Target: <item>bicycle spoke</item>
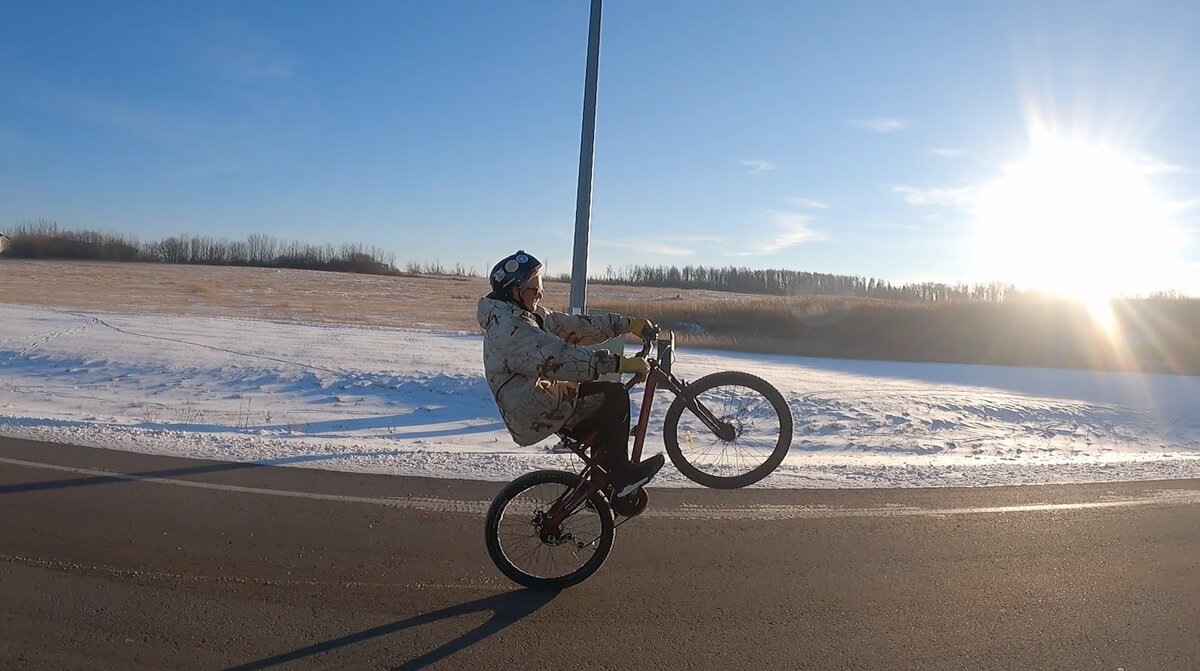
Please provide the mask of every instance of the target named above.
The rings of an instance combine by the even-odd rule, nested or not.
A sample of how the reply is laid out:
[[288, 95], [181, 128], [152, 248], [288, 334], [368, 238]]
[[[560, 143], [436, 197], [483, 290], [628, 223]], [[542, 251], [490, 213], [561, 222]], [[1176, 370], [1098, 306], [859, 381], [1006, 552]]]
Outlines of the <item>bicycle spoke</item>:
[[731, 425], [736, 435], [730, 440], [723, 440], [706, 426], [696, 414], [686, 413], [681, 416], [678, 433], [686, 439], [680, 449], [689, 463], [703, 472], [725, 477], [751, 472], [767, 462], [778, 448], [782, 422], [773, 403], [755, 389], [734, 384], [715, 386], [696, 395], [696, 403], [707, 410], [719, 423]]
[[557, 563], [555, 554], [552, 552], [547, 552], [550, 559], [550, 563], [554, 570], [553, 574], [557, 574]]
[[502, 539], [511, 539], [511, 546], [516, 547], [524, 546], [533, 541], [540, 542], [536, 535], [526, 534], [507, 534], [500, 536]]
[[520, 555], [512, 559], [516, 563], [529, 557], [530, 555], [539, 553], [545, 545], [539, 542], [539, 543], [532, 546], [526, 551]]
[[[544, 518], [553, 507], [562, 503], [573, 492], [573, 488], [555, 484], [542, 484], [533, 486], [510, 499], [497, 525], [496, 535], [500, 542], [502, 552], [511, 564], [529, 575], [546, 578], [555, 578], [568, 575], [582, 567], [596, 553], [597, 543], [604, 533], [597, 510], [582, 504], [565, 517], [559, 527], [560, 541], [551, 544], [543, 541], [536, 521]], [[592, 539], [583, 544], [580, 539]]]

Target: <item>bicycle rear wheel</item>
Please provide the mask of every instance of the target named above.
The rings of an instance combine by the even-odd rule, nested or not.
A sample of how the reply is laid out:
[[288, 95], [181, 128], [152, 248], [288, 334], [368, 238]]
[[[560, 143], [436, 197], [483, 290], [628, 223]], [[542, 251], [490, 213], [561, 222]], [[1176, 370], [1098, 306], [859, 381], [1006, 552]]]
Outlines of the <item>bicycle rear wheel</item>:
[[550, 535], [545, 528], [545, 516], [559, 498], [576, 487], [581, 479], [580, 475], [564, 471], [542, 470], [520, 476], [504, 488], [493, 501], [486, 516], [485, 535], [488, 552], [496, 566], [510, 579], [532, 589], [560, 590], [582, 582], [600, 568], [611, 550], [615, 536], [613, 515], [610, 507], [601, 494], [596, 494], [567, 517], [556, 535]]
[[[789, 407], [779, 392], [767, 381], [748, 373], [729, 371], [706, 375], [688, 385], [667, 410], [664, 426], [664, 442], [668, 455], [681, 473], [693, 481], [708, 487], [723, 489], [740, 488], [758, 482], [775, 470], [787, 454], [792, 440], [793, 419]], [[717, 433], [696, 415], [697, 411], [709, 413], [721, 430]]]

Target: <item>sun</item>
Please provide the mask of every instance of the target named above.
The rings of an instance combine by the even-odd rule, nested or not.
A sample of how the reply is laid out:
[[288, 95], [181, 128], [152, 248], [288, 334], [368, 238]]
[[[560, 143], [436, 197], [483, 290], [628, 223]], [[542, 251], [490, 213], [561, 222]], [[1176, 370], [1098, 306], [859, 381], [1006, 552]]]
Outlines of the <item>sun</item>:
[[1017, 285], [1081, 299], [1098, 320], [1112, 319], [1109, 304], [1114, 296], [1166, 289], [1177, 261], [1173, 257], [1178, 246], [1170, 221], [1170, 208], [1152, 189], [1148, 178], [1162, 167], [1099, 144], [1061, 138], [1046, 132], [1034, 132], [1029, 155], [1003, 167], [1001, 177], [981, 188], [976, 203], [976, 266], [983, 276], [1009, 281]]

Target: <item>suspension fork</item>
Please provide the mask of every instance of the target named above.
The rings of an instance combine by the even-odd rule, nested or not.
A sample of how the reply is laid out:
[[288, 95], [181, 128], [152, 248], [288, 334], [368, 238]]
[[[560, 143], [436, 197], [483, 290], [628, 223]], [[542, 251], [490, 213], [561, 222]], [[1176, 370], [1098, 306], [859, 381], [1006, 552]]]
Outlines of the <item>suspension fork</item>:
[[720, 420], [692, 394], [688, 393], [688, 385], [670, 373], [666, 373], [656, 369], [655, 372], [661, 380], [662, 386], [670, 390], [678, 397], [682, 397], [686, 405], [699, 420], [715, 435], [725, 440], [730, 440], [733, 436], [733, 429], [728, 423]]

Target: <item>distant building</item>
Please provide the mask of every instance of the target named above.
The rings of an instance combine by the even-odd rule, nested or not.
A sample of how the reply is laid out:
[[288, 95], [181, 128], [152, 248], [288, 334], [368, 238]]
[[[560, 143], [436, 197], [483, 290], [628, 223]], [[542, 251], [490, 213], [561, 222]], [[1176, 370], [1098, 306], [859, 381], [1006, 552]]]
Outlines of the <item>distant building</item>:
[[6, 252], [12, 240], [6, 235], [0, 232], [0, 255]]

